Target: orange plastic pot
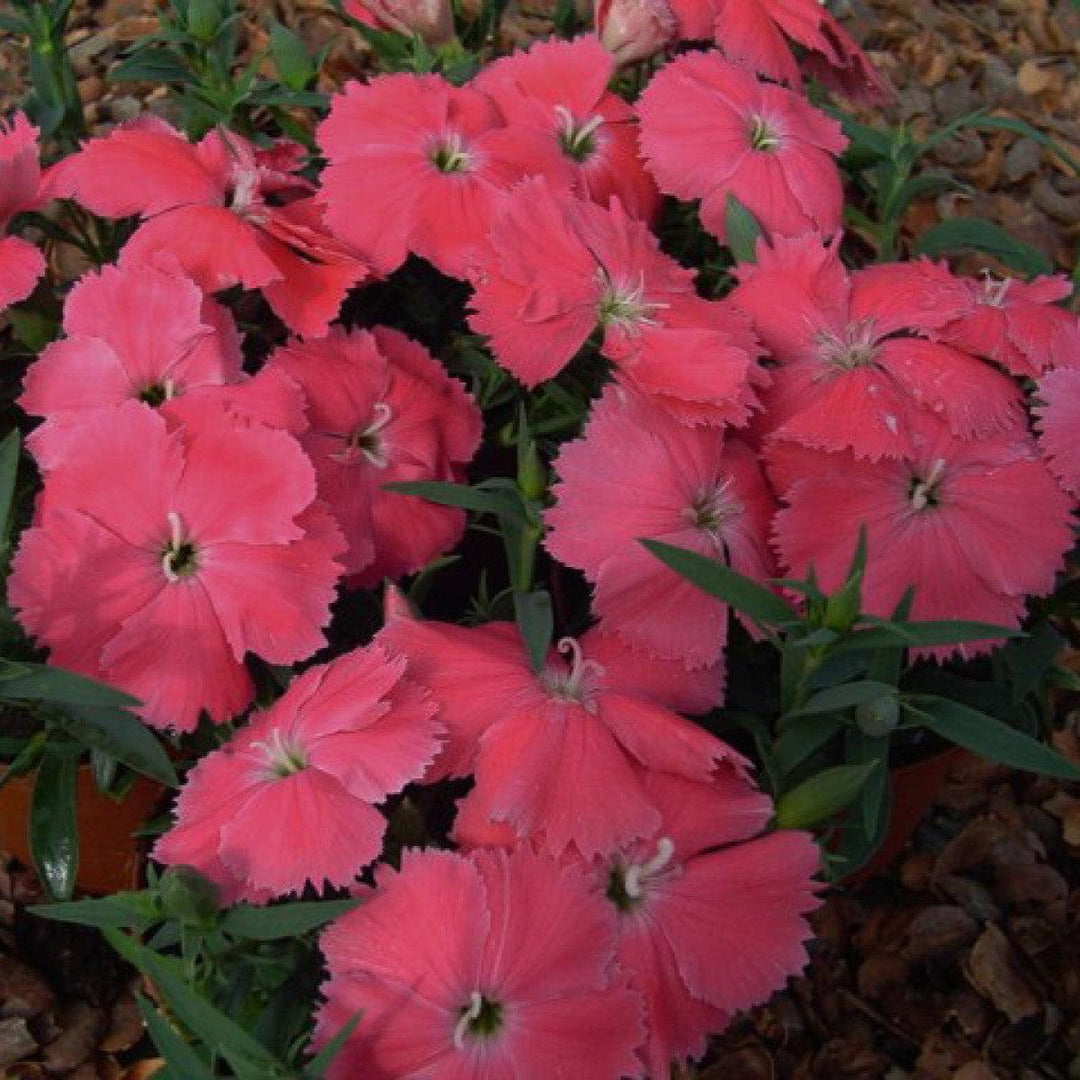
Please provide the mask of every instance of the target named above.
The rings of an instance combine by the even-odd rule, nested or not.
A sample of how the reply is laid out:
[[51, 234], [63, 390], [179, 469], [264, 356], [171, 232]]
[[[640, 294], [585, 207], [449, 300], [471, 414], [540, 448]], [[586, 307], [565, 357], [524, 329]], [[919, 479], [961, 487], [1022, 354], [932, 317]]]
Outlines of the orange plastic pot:
[[888, 867], [896, 856], [907, 846], [920, 822], [931, 807], [955, 763], [963, 757], [964, 751], [958, 747], [950, 747], [924, 759], [891, 769], [889, 775], [891, 809], [889, 826], [882, 845], [866, 864], [853, 874], [842, 881], [844, 885], [852, 886], [862, 883]]
[[[117, 801], [101, 793], [97, 788], [90, 768], [85, 766], [79, 769], [77, 780], [77, 801], [79, 840], [79, 860], [76, 887], [81, 892], [101, 895], [140, 887], [142, 866], [145, 860], [145, 843], [132, 835], [154, 813], [166, 790], [161, 785], [139, 776], [123, 800]], [[28, 826], [34, 775], [14, 779], [0, 790], [0, 849], [31, 865]]]

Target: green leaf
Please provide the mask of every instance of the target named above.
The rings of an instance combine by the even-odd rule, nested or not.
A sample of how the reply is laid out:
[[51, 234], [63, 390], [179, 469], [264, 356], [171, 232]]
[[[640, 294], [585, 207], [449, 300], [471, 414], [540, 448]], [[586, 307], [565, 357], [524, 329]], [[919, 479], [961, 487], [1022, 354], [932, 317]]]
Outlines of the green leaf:
[[362, 1012], [357, 1012], [350, 1019], [321, 1050], [311, 1061], [303, 1073], [305, 1080], [321, 1080], [328, 1068], [356, 1029], [362, 1017]]
[[834, 648], [836, 653], [895, 647], [929, 647], [1019, 638], [1025, 635], [1016, 629], [976, 622], [939, 620], [918, 622], [896, 622], [882, 621], [871, 624], [865, 629], [858, 629], [849, 640], [837, 644]]
[[733, 194], [728, 194], [726, 199], [725, 214], [725, 226], [728, 246], [737, 261], [741, 263], [754, 263], [756, 259], [756, 247], [758, 239], [762, 236], [763, 231], [755, 216]]
[[776, 819], [779, 826], [785, 828], [808, 828], [827, 820], [851, 804], [856, 798], [878, 764], [876, 760], [854, 765], [834, 766], [809, 778], [793, 790], [781, 795], [776, 806]]
[[147, 891], [134, 892], [119, 892], [106, 897], [33, 906], [28, 909], [31, 914], [56, 921], [102, 929], [132, 929], [141, 933], [163, 918], [151, 893]]
[[1054, 665], [1055, 660], [1068, 643], [1049, 622], [1042, 621], [1038, 624], [1027, 639], [1012, 642], [1001, 651], [1000, 658], [1008, 672], [1012, 686], [1013, 703], [1018, 703], [1029, 694], [1036, 692]]
[[0, 778], [0, 790], [15, 778], [28, 774], [37, 764], [43, 754], [49, 738], [49, 734], [45, 729], [34, 733], [17, 752]]
[[51, 897], [58, 900], [68, 900], [73, 893], [78, 865], [79, 847], [76, 806], [76, 783], [79, 764], [77, 748], [50, 742], [46, 747], [39, 763], [30, 806], [29, 836], [32, 860]]
[[300, 936], [322, 926], [359, 906], [362, 901], [356, 897], [347, 899], [316, 902], [295, 902], [266, 907], [257, 907], [244, 904], [237, 905], [226, 914], [221, 923], [222, 930], [251, 941], [269, 941]]
[[992, 222], [977, 218], [955, 218], [930, 227], [920, 237], [916, 246], [916, 253], [933, 257], [970, 250], [984, 252], [1026, 275], [1050, 274], [1054, 270], [1051, 261], [1043, 252], [1011, 236]]
[[825, 689], [814, 695], [803, 705], [788, 712], [785, 718], [830, 714], [877, 701], [895, 694], [895, 687], [886, 683], [868, 680], [843, 684]]
[[69, 735], [87, 747], [105, 753], [129, 766], [133, 770], [170, 787], [179, 786], [176, 772], [163, 746], [147, 726], [133, 714], [117, 709], [89, 707], [74, 707], [62, 725]]
[[182, 966], [172, 958], [159, 955], [116, 929], [104, 929], [104, 934], [117, 953], [153, 981], [158, 992], [176, 1019], [224, 1058], [240, 1080], [267, 1080], [288, 1076], [286, 1068], [241, 1026], [192, 989]]
[[384, 490], [416, 496], [438, 504], [484, 513], [491, 513], [525, 520], [527, 516], [520, 500], [506, 490], [487, 490], [454, 483], [434, 481], [400, 481], [383, 485]]
[[902, 698], [903, 710], [919, 725], [989, 760], [1023, 770], [1070, 780], [1080, 780], [1080, 771], [1066, 759], [1044, 744], [1017, 731], [993, 717], [963, 704], [935, 696], [913, 694]]
[[13, 521], [13, 509], [21, 447], [20, 433], [13, 429], [0, 443], [0, 551], [5, 549], [10, 538]]
[[182, 58], [171, 50], [166, 48], [140, 49], [120, 62], [106, 77], [112, 82], [128, 81], [172, 83], [183, 85], [197, 85], [198, 81]]
[[270, 54], [284, 83], [293, 90], [301, 92], [316, 75], [315, 66], [304, 44], [296, 34], [286, 27], [275, 21], [270, 28]]
[[543, 670], [552, 638], [554, 626], [554, 619], [550, 594], [545, 590], [538, 590], [528, 593], [515, 591], [513, 595], [515, 618], [533, 670], [538, 673]]
[[88, 706], [130, 706], [140, 704], [137, 699], [115, 688], [61, 668], [43, 664], [22, 663], [0, 660], [0, 700], [12, 701], [41, 702], [59, 705]]
[[765, 587], [720, 562], [681, 548], [650, 539], [640, 539], [640, 543], [663, 563], [704, 591], [764, 625], [774, 625], [794, 621], [799, 617], [786, 601]]
[[838, 717], [826, 717], [792, 724], [785, 728], [774, 744], [773, 752], [777, 767], [785, 776], [791, 774], [814, 753], [827, 743], [844, 728], [844, 721]]
[[202, 1060], [191, 1046], [175, 1030], [166, 1018], [136, 991], [135, 995], [137, 1004], [154, 1045], [166, 1063], [169, 1080], [214, 1080], [214, 1073]]

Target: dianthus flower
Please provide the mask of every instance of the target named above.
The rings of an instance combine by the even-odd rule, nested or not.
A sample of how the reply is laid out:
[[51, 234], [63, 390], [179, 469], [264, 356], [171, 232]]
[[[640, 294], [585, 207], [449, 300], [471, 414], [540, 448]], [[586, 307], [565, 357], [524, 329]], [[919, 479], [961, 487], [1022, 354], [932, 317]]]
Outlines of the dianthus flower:
[[820, 852], [809, 833], [784, 831], [758, 836], [772, 815], [771, 801], [740, 778], [729, 776], [710, 785], [696, 784], [669, 775], [649, 774], [643, 782], [662, 813], [662, 824], [653, 836], [604, 854], [594, 867], [598, 889], [617, 910], [618, 960], [633, 988], [644, 994], [648, 1038], [641, 1052], [648, 1077], [668, 1077], [672, 1063], [703, 1056], [708, 1034], [723, 1031], [734, 1013], [762, 1003], [808, 963], [805, 942], [813, 935], [804, 916], [819, 905], [813, 876], [819, 868]]
[[[937, 418], [926, 413], [911, 431], [908, 450], [900, 457], [870, 462], [849, 452], [824, 453], [803, 449], [801, 467], [789, 466], [788, 506], [777, 515], [775, 528], [778, 551], [789, 576], [803, 578], [813, 566], [819, 585], [828, 592], [842, 585], [861, 530], [866, 529], [869, 556], [862, 584], [863, 611], [888, 618], [910, 586], [915, 588], [911, 619], [973, 620], [1007, 627], [1018, 625], [1024, 614], [1026, 597], [1048, 594], [1072, 544], [1069, 501], [1038, 456], [1032, 439], [1023, 431], [971, 439], [958, 438]], [[991, 647], [989, 643], [960, 651], [975, 652]]]
[[763, 75], [798, 89], [801, 85], [800, 62], [796, 60], [791, 43], [801, 52], [804, 73], [815, 76], [828, 88], [859, 104], [884, 104], [894, 95], [866, 56], [819, 0], [670, 0], [680, 23], [680, 36], [685, 39], [714, 39], [725, 55]]
[[46, 267], [44, 256], [36, 246], [18, 237], [3, 235], [12, 218], [22, 212], [37, 209], [46, 197], [42, 182], [37, 143], [38, 131], [20, 111], [8, 122], [0, 121], [0, 310], [29, 296]]
[[843, 194], [835, 156], [848, 145], [839, 124], [793, 91], [764, 81], [714, 52], [689, 52], [661, 68], [644, 91], [638, 104], [642, 153], [661, 190], [684, 200], [701, 200], [700, 216], [703, 227], [723, 242], [726, 236], [727, 196], [732, 195], [749, 210], [771, 237], [815, 231], [829, 236], [840, 229]]
[[729, 608], [668, 569], [638, 542], [647, 537], [718, 558], [759, 581], [770, 577], [772, 566], [767, 543], [774, 504], [752, 450], [736, 439], [726, 441], [712, 429], [692, 429], [676, 424], [647, 402], [609, 386], [594, 406], [583, 437], [563, 446], [554, 466], [560, 478], [553, 490], [557, 503], [545, 516], [550, 531], [544, 544], [556, 559], [583, 572], [594, 587], [594, 608], [606, 627], [627, 642], [661, 657], [682, 659], [689, 669], [714, 664], [724, 655]]
[[24, 626], [50, 648], [52, 662], [114, 685], [142, 700], [141, 715], [156, 728], [193, 731], [202, 709], [217, 723], [228, 719], [249, 704], [253, 687], [243, 661], [249, 650], [278, 665], [303, 659], [325, 644], [320, 628], [327, 623], [340, 567], [333, 559], [345, 545], [327, 511], [316, 501], [315, 472], [294, 437], [261, 425], [231, 422], [223, 409], [214, 422], [170, 429], [164, 416], [139, 401], [128, 401], [87, 417], [46, 479], [34, 526], [25, 531], [13, 562], [9, 596]]
[[177, 799], [174, 826], [157, 841], [153, 857], [163, 863], [193, 866], [221, 887], [224, 901], [257, 900], [303, 890], [304, 884], [346, 886], [380, 853], [387, 822], [374, 806], [423, 774], [439, 746], [436, 707], [428, 695], [404, 676], [405, 662], [376, 644], [304, 671], [273, 706], [259, 713], [221, 748], [208, 754], [191, 770]]
[[826, 245], [818, 237], [806, 236], [758, 245], [758, 262], [737, 267], [738, 284], [730, 299], [750, 316], [755, 330], [776, 362], [764, 412], [770, 430], [782, 439], [825, 450], [852, 449], [859, 458], [899, 457], [909, 449], [910, 429], [927, 411], [940, 415], [957, 437], [974, 438], [1018, 427], [1022, 421], [1019, 391], [1011, 379], [956, 348], [926, 339], [969, 307], [962, 283], [943, 268], [926, 261], [872, 266], [849, 275], [839, 258], [838, 243]]
[[598, 327], [604, 332], [600, 351], [615, 364], [616, 378], [639, 389], [687, 423], [745, 423], [756, 400], [754, 387], [768, 381], [757, 361], [760, 349], [745, 320], [728, 303], [703, 301], [694, 293], [694, 274], [663, 254], [648, 226], [628, 216], [614, 199], [610, 210], [554, 192], [542, 178], [523, 182], [504, 202], [493, 227], [472, 303], [471, 328], [489, 336], [498, 361], [529, 387], [558, 375]]
[[[469, 628], [414, 618], [398, 592], [387, 593], [386, 624], [379, 638], [409, 658], [409, 675], [430, 689], [442, 708], [440, 716], [448, 732], [445, 748], [429, 774], [430, 778], [465, 777], [475, 770], [479, 741], [488, 729], [505, 719], [519, 700], [535, 713], [549, 711], [574, 720], [595, 735], [579, 744], [569, 738], [563, 752], [553, 745], [548, 750], [567, 753], [566, 768], [592, 743], [592, 752], [619, 753], [620, 724], [606, 724], [596, 708], [584, 715], [575, 707], [575, 694], [587, 703], [610, 694], [632, 698], [664, 710], [701, 713], [720, 703], [723, 693], [724, 670], [715, 668], [686, 673], [676, 662], [658, 660], [629, 647], [614, 635], [591, 629], [577, 643], [567, 639], [562, 656], [552, 650], [546, 669], [539, 676], [531, 669], [516, 626], [500, 621]], [[675, 718], [671, 724], [674, 733], [697, 731]], [[698, 740], [704, 761], [714, 744], [706, 738]], [[543, 724], [535, 732], [538, 749], [545, 750]], [[589, 800], [594, 793], [579, 790], [574, 798]]]
[[504, 156], [520, 162], [528, 173], [544, 175], [555, 185], [606, 207], [614, 195], [632, 216], [647, 220], [654, 216], [660, 197], [638, 154], [636, 115], [630, 106], [606, 89], [615, 72], [615, 59], [594, 36], [583, 36], [571, 41], [549, 39], [485, 66], [470, 85], [494, 99], [509, 125], [491, 137]]
[[64, 304], [63, 328], [67, 337], [47, 346], [25, 375], [25, 389], [19, 403], [27, 413], [47, 418], [29, 437], [28, 444], [43, 467], [49, 467], [57, 458], [56, 428], [65, 421], [76, 423], [91, 410], [110, 407], [129, 399], [138, 399], [156, 407], [195, 388], [237, 382], [242, 378], [239, 336], [226, 310], [205, 295], [175, 262], [160, 258], [156, 264], [127, 261], [84, 275], [70, 292]]
[[283, 371], [301, 387], [307, 399], [309, 431], [300, 438], [316, 467], [320, 495], [340, 523], [349, 546], [345, 558], [346, 572], [364, 587], [415, 571], [459, 541], [466, 525], [463, 511], [384, 489], [387, 483], [410, 480], [458, 481], [480, 442], [481, 414], [460, 382], [451, 378], [424, 347], [394, 329], [378, 326], [371, 331], [335, 331], [320, 341], [286, 344], [271, 355], [266, 368]]
[[626, 988], [612, 962], [615, 945], [614, 914], [590, 888], [582, 871], [523, 849], [516, 852], [477, 852], [467, 856], [441, 851], [404, 851], [400, 873], [381, 866], [375, 896], [328, 927], [320, 941], [331, 976], [321, 989], [325, 1000], [318, 1018], [316, 1043], [325, 1043], [359, 1011], [362, 1020], [328, 1070], [329, 1080], [345, 1080], [361, 1076], [374, 1080], [470, 1080], [478, 1077], [523, 1080], [614, 1080], [642, 1075], [634, 1051], [643, 1039], [640, 997]]
[[[1039, 445], [1052, 471], [1067, 491], [1080, 498], [1080, 351], [1077, 358], [1076, 366], [1059, 368], [1047, 373], [1039, 380], [1036, 393], [1039, 402], [1036, 408], [1039, 432]], [[1076, 334], [1076, 342], [1080, 347], [1080, 334]]]
[[170, 252], [205, 291], [216, 291], [239, 284], [248, 289], [261, 289], [270, 305], [292, 331], [308, 336], [320, 336], [335, 316], [347, 291], [366, 277], [370, 270], [352, 251], [328, 235], [311, 195], [312, 186], [293, 171], [302, 164], [290, 144], [260, 151], [234, 132], [213, 131], [194, 145], [161, 119], [145, 116], [88, 142], [81, 151], [54, 167], [49, 185], [57, 195], [71, 196], [97, 214], [114, 218], [138, 215], [144, 220], [124, 249], [127, 258], [147, 258], [160, 251]]
[[504, 121], [493, 101], [471, 87], [457, 88], [438, 75], [401, 74], [374, 77], [367, 83], [351, 82], [333, 100], [330, 112], [318, 129], [318, 140], [330, 164], [322, 174], [320, 200], [326, 205], [326, 221], [332, 230], [365, 255], [384, 274], [397, 268], [411, 250], [451, 276], [466, 277], [471, 269], [476, 246], [482, 241], [502, 193], [525, 174], [524, 167], [499, 152], [491, 137]]
[[1065, 337], [1076, 333], [1077, 316], [1055, 304], [1071, 294], [1071, 283], [1061, 275], [1040, 277], [1028, 283], [1015, 279], [997, 279], [987, 275], [982, 279], [958, 278], [967, 295], [968, 306], [957, 313], [957, 318], [936, 330], [936, 337], [965, 351], [996, 362], [1015, 375], [1034, 379], [1049, 367], [1060, 362], [1056, 354], [1063, 349]]

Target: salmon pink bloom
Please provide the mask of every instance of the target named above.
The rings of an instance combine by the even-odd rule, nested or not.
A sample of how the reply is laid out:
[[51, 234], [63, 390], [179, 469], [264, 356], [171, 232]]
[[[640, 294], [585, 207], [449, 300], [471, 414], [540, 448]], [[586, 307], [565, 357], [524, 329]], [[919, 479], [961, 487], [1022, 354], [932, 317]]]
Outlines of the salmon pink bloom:
[[617, 379], [640, 389], [686, 423], [745, 423], [756, 400], [753, 387], [767, 380], [757, 362], [760, 347], [743, 318], [726, 303], [701, 300], [694, 291], [694, 274], [660, 252], [658, 241], [644, 224], [626, 215], [616, 200], [609, 210], [553, 192], [545, 180], [535, 179], [521, 184], [505, 201], [492, 231], [473, 301], [472, 329], [489, 336], [498, 361], [529, 387], [558, 375], [598, 327], [603, 331], [602, 354], [615, 364]]
[[[592, 693], [624, 695], [663, 709], [701, 714], [721, 702], [723, 691], [723, 671], [713, 668], [686, 673], [679, 664], [656, 659], [630, 648], [614, 635], [591, 629], [576, 643], [567, 645], [562, 656], [556, 651], [551, 652], [548, 674], [537, 677], [531, 668], [515, 625], [499, 621], [470, 628], [414, 618], [400, 595], [391, 590], [387, 596], [386, 624], [379, 638], [408, 658], [410, 676], [430, 689], [442, 708], [440, 716], [447, 730], [446, 746], [428, 778], [465, 777], [475, 771], [478, 742], [488, 729], [502, 721], [522, 694], [526, 694], [536, 708], [565, 712], [561, 697], [552, 698], [552, 686], [569, 680], [575, 667], [582, 692], [586, 678]], [[578, 717], [588, 730], [598, 726], [587, 717]], [[708, 757], [708, 740], [702, 744], [703, 755]], [[620, 728], [611, 727], [617, 742]], [[577, 749], [568, 741], [567, 750], [576, 753]], [[674, 730], [685, 730], [678, 722]]]
[[955, 436], [974, 439], [1021, 426], [1020, 393], [1011, 379], [954, 347], [927, 339], [970, 307], [963, 284], [945, 269], [926, 262], [875, 265], [849, 275], [839, 258], [838, 243], [826, 244], [814, 236], [777, 240], [772, 247], [759, 242], [757, 263], [739, 265], [732, 301], [750, 316], [755, 329], [776, 362], [764, 412], [771, 430], [778, 438], [825, 450], [851, 449], [862, 458], [899, 457], [908, 452], [912, 428], [926, 412], [941, 415]]
[[319, 127], [318, 139], [329, 164], [321, 177], [321, 196], [330, 228], [365, 255], [381, 273], [392, 273], [412, 251], [451, 276], [467, 277], [477, 245], [483, 240], [502, 192], [524, 175], [524, 168], [501, 154], [491, 137], [504, 121], [493, 101], [471, 87], [457, 88], [438, 75], [391, 74], [374, 78], [367, 83], [351, 82], [333, 100], [329, 116]]
[[572, 41], [549, 39], [485, 66], [470, 85], [492, 97], [509, 124], [491, 137], [504, 156], [518, 161], [531, 173], [545, 176], [552, 184], [606, 207], [614, 195], [632, 216], [645, 220], [654, 217], [660, 197], [638, 154], [635, 110], [606, 88], [615, 74], [615, 60], [594, 36], [582, 36]]
[[303, 890], [304, 884], [346, 886], [380, 853], [387, 822], [373, 806], [423, 774], [439, 746], [436, 706], [422, 690], [404, 677], [405, 661], [374, 645], [304, 671], [273, 706], [257, 715], [221, 748], [204, 756], [190, 772], [176, 802], [176, 824], [156, 842], [154, 858], [163, 863], [191, 865], [222, 887], [224, 901], [257, 900]]
[[49, 185], [56, 195], [71, 196], [97, 214], [115, 218], [138, 215], [144, 220], [125, 248], [126, 258], [147, 258], [160, 251], [170, 252], [205, 291], [216, 291], [239, 284], [248, 289], [261, 289], [271, 307], [295, 333], [319, 337], [335, 316], [348, 290], [369, 275], [368, 267], [350, 250], [327, 234], [311, 196], [311, 184], [291, 172], [301, 164], [292, 145], [259, 151], [238, 134], [213, 131], [193, 146], [163, 120], [146, 116], [89, 142], [79, 152], [53, 168]]
[[835, 157], [848, 145], [838, 122], [812, 106], [796, 92], [758, 79], [753, 73], [730, 62], [714, 51], [686, 53], [660, 69], [638, 101], [642, 152], [662, 191], [683, 200], [701, 200], [700, 216], [703, 227], [723, 242], [725, 238], [727, 198], [730, 194], [751, 211], [769, 236], [789, 236], [814, 231], [830, 236], [840, 230], [843, 195]]
[[523, 1080], [612, 1080], [642, 1076], [634, 1051], [643, 1039], [640, 998], [626, 988], [614, 965], [614, 913], [592, 892], [582, 871], [523, 849], [516, 852], [476, 852], [467, 857], [449, 852], [405, 850], [400, 872], [381, 866], [374, 897], [330, 925], [320, 941], [330, 974], [318, 1020], [316, 1043], [325, 1043], [358, 1012], [362, 1020], [328, 1070], [329, 1080], [363, 1077], [373, 1080], [468, 1080], [478, 1077]]
[[36, 246], [18, 237], [2, 235], [16, 214], [38, 208], [47, 196], [42, 184], [37, 142], [38, 132], [23, 113], [16, 113], [10, 122], [0, 121], [0, 310], [29, 296], [46, 267], [44, 256]]
[[998, 280], [988, 275], [981, 280], [959, 278], [968, 296], [969, 306], [956, 319], [938, 330], [936, 337], [963, 350], [996, 362], [1020, 377], [1035, 378], [1058, 361], [1059, 341], [1076, 331], [1078, 317], [1055, 304], [1071, 295], [1071, 283], [1062, 276], [1040, 277], [1029, 283], [1009, 278]]
[[[1059, 368], [1044, 375], [1037, 385], [1036, 396], [1040, 402], [1036, 409], [1040, 434], [1040, 447], [1052, 471], [1067, 491], [1080, 498], [1080, 352], [1077, 365], [1069, 368]], [[1080, 333], [1075, 338], [1080, 345]]]
[[[399, 620], [388, 625], [382, 639], [409, 659], [409, 675], [431, 690], [448, 733], [447, 757], [434, 765], [433, 777], [474, 772], [477, 784], [460, 805], [460, 816], [482, 828], [509, 829], [519, 839], [533, 839], [556, 857], [571, 849], [588, 859], [601, 851], [653, 833], [660, 821], [641, 781], [645, 771], [660, 771], [707, 784], [718, 772], [743, 774], [747, 763], [719, 740], [659, 702], [656, 674], [623, 676], [637, 656], [607, 640], [594, 650], [595, 639], [562, 639], [539, 674], [532, 670], [515, 627], [499, 623], [470, 630], [451, 625]], [[679, 693], [700, 695], [706, 681], [696, 675], [692, 685]], [[717, 697], [715, 683], [705, 701]]]
[[809, 833], [782, 831], [753, 839], [771, 818], [771, 802], [743, 780], [731, 776], [712, 785], [695, 784], [668, 775], [652, 774], [644, 780], [662, 813], [662, 824], [654, 835], [606, 854], [596, 865], [598, 888], [618, 912], [618, 959], [632, 986], [645, 996], [648, 1039], [641, 1052], [648, 1077], [668, 1077], [673, 1062], [704, 1055], [707, 1034], [723, 1031], [734, 1013], [764, 1002], [807, 964], [806, 942], [812, 935], [805, 916], [819, 905], [813, 876], [819, 868], [820, 852]]
[[334, 331], [320, 341], [287, 344], [272, 354], [266, 369], [280, 371], [299, 384], [307, 399], [309, 431], [300, 439], [316, 467], [320, 495], [340, 523], [349, 546], [344, 562], [353, 583], [365, 587], [418, 570], [436, 556], [454, 546], [465, 532], [464, 512], [384, 489], [387, 483], [420, 480], [459, 481], [481, 438], [481, 417], [470, 396], [422, 346], [396, 330], [378, 326], [372, 331]]
[[[859, 104], [884, 104], [892, 98], [892, 92], [862, 51], [819, 0], [673, 0], [680, 17], [687, 16], [687, 24], [700, 32], [694, 36], [712, 37], [729, 58], [765, 76], [797, 88], [801, 87], [801, 76], [792, 45], [802, 54], [802, 66], [805, 72], [816, 77], [828, 88]], [[700, 34], [702, 20], [707, 20], [711, 8], [712, 26], [705, 34]]]
[[593, 7], [596, 32], [603, 46], [612, 53], [618, 66], [630, 65], [652, 57], [678, 39], [678, 21], [668, 0], [595, 0]]
[[[830, 592], [842, 585], [862, 527], [867, 531], [868, 561], [863, 580], [863, 608], [867, 613], [888, 618], [911, 585], [915, 589], [911, 617], [917, 620], [970, 620], [1016, 627], [1024, 615], [1025, 597], [1048, 594], [1071, 546], [1070, 501], [1038, 458], [1032, 441], [1024, 431], [972, 439], [956, 438], [942, 422], [926, 413], [911, 433], [910, 449], [901, 457], [871, 462], [847, 452], [827, 454], [803, 449], [799, 479], [793, 476], [785, 497], [788, 504], [776, 517], [776, 543], [788, 576], [803, 578], [812, 566], [823, 589]], [[984, 652], [993, 642], [959, 651]]]
[[40, 464], [47, 468], [57, 460], [56, 422], [76, 422], [90, 410], [112, 407], [127, 399], [138, 399], [156, 407], [195, 388], [237, 382], [242, 378], [239, 336], [228, 312], [205, 296], [175, 262], [160, 258], [156, 264], [126, 261], [83, 276], [66, 298], [63, 325], [67, 337], [46, 347], [25, 376], [25, 390], [19, 403], [27, 413], [47, 418], [27, 440]]
[[773, 574], [768, 539], [774, 504], [752, 450], [737, 440], [726, 441], [715, 430], [683, 428], [647, 402], [609, 386], [595, 405], [582, 438], [564, 445], [554, 465], [560, 479], [553, 489], [557, 504], [545, 515], [550, 531], [544, 544], [555, 558], [582, 571], [594, 587], [594, 607], [604, 626], [628, 643], [664, 658], [683, 660], [689, 669], [712, 665], [722, 657], [727, 636], [728, 608], [667, 568], [638, 542], [647, 537], [723, 560], [742, 573], [762, 581]]
[[72, 437], [62, 459], [48, 475], [34, 526], [23, 533], [13, 564], [9, 597], [25, 628], [51, 649], [52, 662], [124, 689], [143, 702], [141, 714], [153, 727], [193, 731], [202, 709], [216, 722], [227, 720], [249, 704], [253, 687], [243, 661], [249, 651], [274, 664], [287, 664], [305, 658], [326, 643], [320, 629], [327, 623], [340, 567], [334, 559], [345, 547], [339, 532], [316, 498], [314, 469], [293, 437], [260, 425], [231, 423], [222, 409], [216, 422], [171, 429], [163, 416], [139, 401], [126, 401], [110, 410], [93, 410]]
[[348, 15], [371, 28], [399, 33], [408, 36], [417, 35], [433, 48], [449, 43], [455, 36], [453, 13], [450, 0], [345, 0], [344, 7]]

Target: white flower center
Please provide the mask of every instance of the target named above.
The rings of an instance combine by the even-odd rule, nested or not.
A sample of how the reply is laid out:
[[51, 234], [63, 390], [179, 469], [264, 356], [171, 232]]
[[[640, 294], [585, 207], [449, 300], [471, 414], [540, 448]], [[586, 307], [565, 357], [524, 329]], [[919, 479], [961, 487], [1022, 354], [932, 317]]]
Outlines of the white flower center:
[[541, 683], [553, 697], [562, 702], [582, 705], [588, 712], [596, 712], [596, 705], [593, 698], [599, 679], [603, 677], [605, 669], [599, 662], [584, 658], [580, 644], [575, 638], [565, 637], [557, 643], [558, 652], [571, 657], [569, 670], [551, 666], [546, 667], [540, 676]]

